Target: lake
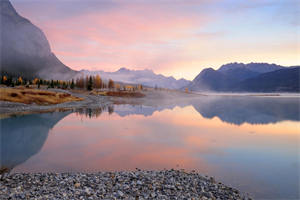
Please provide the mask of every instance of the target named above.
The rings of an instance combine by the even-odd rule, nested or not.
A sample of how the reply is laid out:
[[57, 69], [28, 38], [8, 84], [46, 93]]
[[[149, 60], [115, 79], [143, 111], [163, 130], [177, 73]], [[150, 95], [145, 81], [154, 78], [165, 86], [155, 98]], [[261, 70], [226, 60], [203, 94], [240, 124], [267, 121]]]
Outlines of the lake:
[[181, 102], [177, 104], [155, 106], [133, 105], [117, 105], [95, 109], [86, 108], [68, 111], [25, 115], [1, 119], [1, 161], [0, 166], [8, 168], [15, 172], [87, 172], [144, 169], [148, 170], [175, 169], [195, 170], [204, 175], [213, 176], [216, 180], [251, 194], [254, 198], [299, 198], [300, 136], [300, 105], [298, 97], [249, 97], [216, 96], [212, 97], [203, 97], [187, 102]]

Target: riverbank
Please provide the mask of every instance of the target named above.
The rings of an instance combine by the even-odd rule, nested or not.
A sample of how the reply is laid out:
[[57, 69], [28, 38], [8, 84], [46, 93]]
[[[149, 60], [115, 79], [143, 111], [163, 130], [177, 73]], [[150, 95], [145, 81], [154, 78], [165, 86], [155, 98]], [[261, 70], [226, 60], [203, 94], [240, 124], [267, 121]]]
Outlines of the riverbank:
[[16, 173], [9, 176], [0, 182], [0, 199], [204, 199], [251, 199], [241, 194], [238, 190], [217, 182], [213, 178], [203, 176], [195, 172], [186, 172], [182, 170], [145, 171], [144, 171], [138, 170], [131, 172], [110, 172], [88, 173]]
[[39, 105], [51, 105], [75, 101], [81, 101], [84, 99], [76, 97], [75, 97], [67, 93], [61, 92], [55, 92], [46, 90], [42, 90], [27, 88], [16, 88], [0, 87], [0, 101], [4, 101], [27, 104], [31, 104], [33, 103]]
[[183, 106], [192, 104], [194, 102], [200, 102], [200, 100], [205, 98], [230, 97], [255, 97], [259, 98], [263, 97], [276, 98], [300, 98], [299, 94], [265, 94], [243, 93], [239, 94], [229, 93], [201, 93], [187, 92], [189, 93], [177, 90], [157, 89], [159, 90], [151, 89], [145, 89], [135, 93], [125, 92], [114, 92], [110, 95], [109, 91], [101, 91], [71, 90], [57, 89], [37, 90], [35, 91], [42, 91], [53, 92], [59, 94], [66, 94], [81, 100], [79, 101], [69, 101], [62, 103], [46, 105], [39, 105], [35, 103], [27, 104], [8, 101], [0, 101], [0, 118], [7, 117], [14, 115], [34, 113], [58, 111], [65, 110], [74, 110], [84, 108], [96, 109], [99, 108], [119, 104], [139, 105], [155, 107], [168, 106]]
[[49, 105], [39, 105], [34, 103], [30, 104], [28, 104], [6, 101], [0, 101], [0, 109], [1, 117], [10, 116], [10, 115], [19, 114], [35, 113], [42, 112], [49, 112], [59, 110], [64, 110], [80, 108], [95, 108], [103, 106], [112, 104], [112, 102], [105, 96], [100, 96], [90, 95], [86, 93], [72, 92], [71, 90], [53, 89], [49, 89], [49, 91], [54, 92], [58, 92], [69, 94], [77, 98], [83, 99], [80, 101], [70, 101], [62, 103]]
[[[62, 103], [57, 104], [43, 105], [39, 105], [35, 103], [27, 104], [15, 102], [7, 101], [0, 101], [0, 113], [2, 118], [8, 116], [12, 115], [34, 113], [45, 112], [49, 112], [59, 110], [66, 110], [82, 108], [97, 108], [114, 104], [124, 104], [145, 105], [154, 106], [165, 105], [163, 104], [169, 105], [173, 103], [177, 103], [181, 101], [185, 101], [193, 99], [190, 97], [199, 97], [202, 95], [190, 93], [186, 93], [181, 91], [157, 90], [144, 90], [139, 93], [143, 94], [138, 97], [118, 96], [111, 96], [98, 94], [92, 91], [91, 92], [82, 90], [74, 90], [52, 89], [48, 89], [47, 91], [51, 92], [68, 94], [75, 98], [81, 99], [78, 101], [70, 101]], [[45, 91], [43, 90], [36, 90], [39, 91]]]

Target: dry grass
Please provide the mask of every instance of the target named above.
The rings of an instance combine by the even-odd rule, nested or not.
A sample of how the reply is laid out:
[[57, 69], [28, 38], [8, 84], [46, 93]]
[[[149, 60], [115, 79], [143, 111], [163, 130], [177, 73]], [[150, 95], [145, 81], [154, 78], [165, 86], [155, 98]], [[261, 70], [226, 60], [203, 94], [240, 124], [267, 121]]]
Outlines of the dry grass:
[[80, 101], [84, 99], [76, 97], [66, 93], [60, 93], [41, 90], [35, 89], [30, 89], [18, 88], [20, 89], [14, 88], [0, 88], [0, 100], [5, 101], [15, 102], [28, 104], [35, 103], [39, 105], [49, 105], [56, 104], [73, 101]]
[[89, 94], [96, 95], [108, 96], [121, 97], [138, 98], [145, 97], [145, 95], [143, 93], [134, 91], [93, 91]]

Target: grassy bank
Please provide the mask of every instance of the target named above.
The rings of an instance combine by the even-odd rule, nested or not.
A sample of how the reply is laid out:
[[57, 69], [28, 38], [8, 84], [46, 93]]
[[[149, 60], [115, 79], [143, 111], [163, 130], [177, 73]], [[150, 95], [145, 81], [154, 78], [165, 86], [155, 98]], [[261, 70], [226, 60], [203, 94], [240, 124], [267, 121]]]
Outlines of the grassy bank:
[[80, 101], [84, 99], [76, 97], [66, 93], [55, 92], [36, 89], [20, 88], [0, 88], [0, 100], [3, 101], [15, 102], [19, 103], [30, 104], [34, 103], [40, 105], [49, 105], [56, 104], [73, 101]]

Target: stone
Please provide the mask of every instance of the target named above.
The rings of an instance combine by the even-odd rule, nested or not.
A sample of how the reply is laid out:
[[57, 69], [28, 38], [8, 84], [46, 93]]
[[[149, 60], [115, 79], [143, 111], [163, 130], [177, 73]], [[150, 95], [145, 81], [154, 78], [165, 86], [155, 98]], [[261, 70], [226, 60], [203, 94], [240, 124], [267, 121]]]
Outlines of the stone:
[[77, 188], [80, 187], [80, 183], [75, 183], [75, 185], [73, 185]]

